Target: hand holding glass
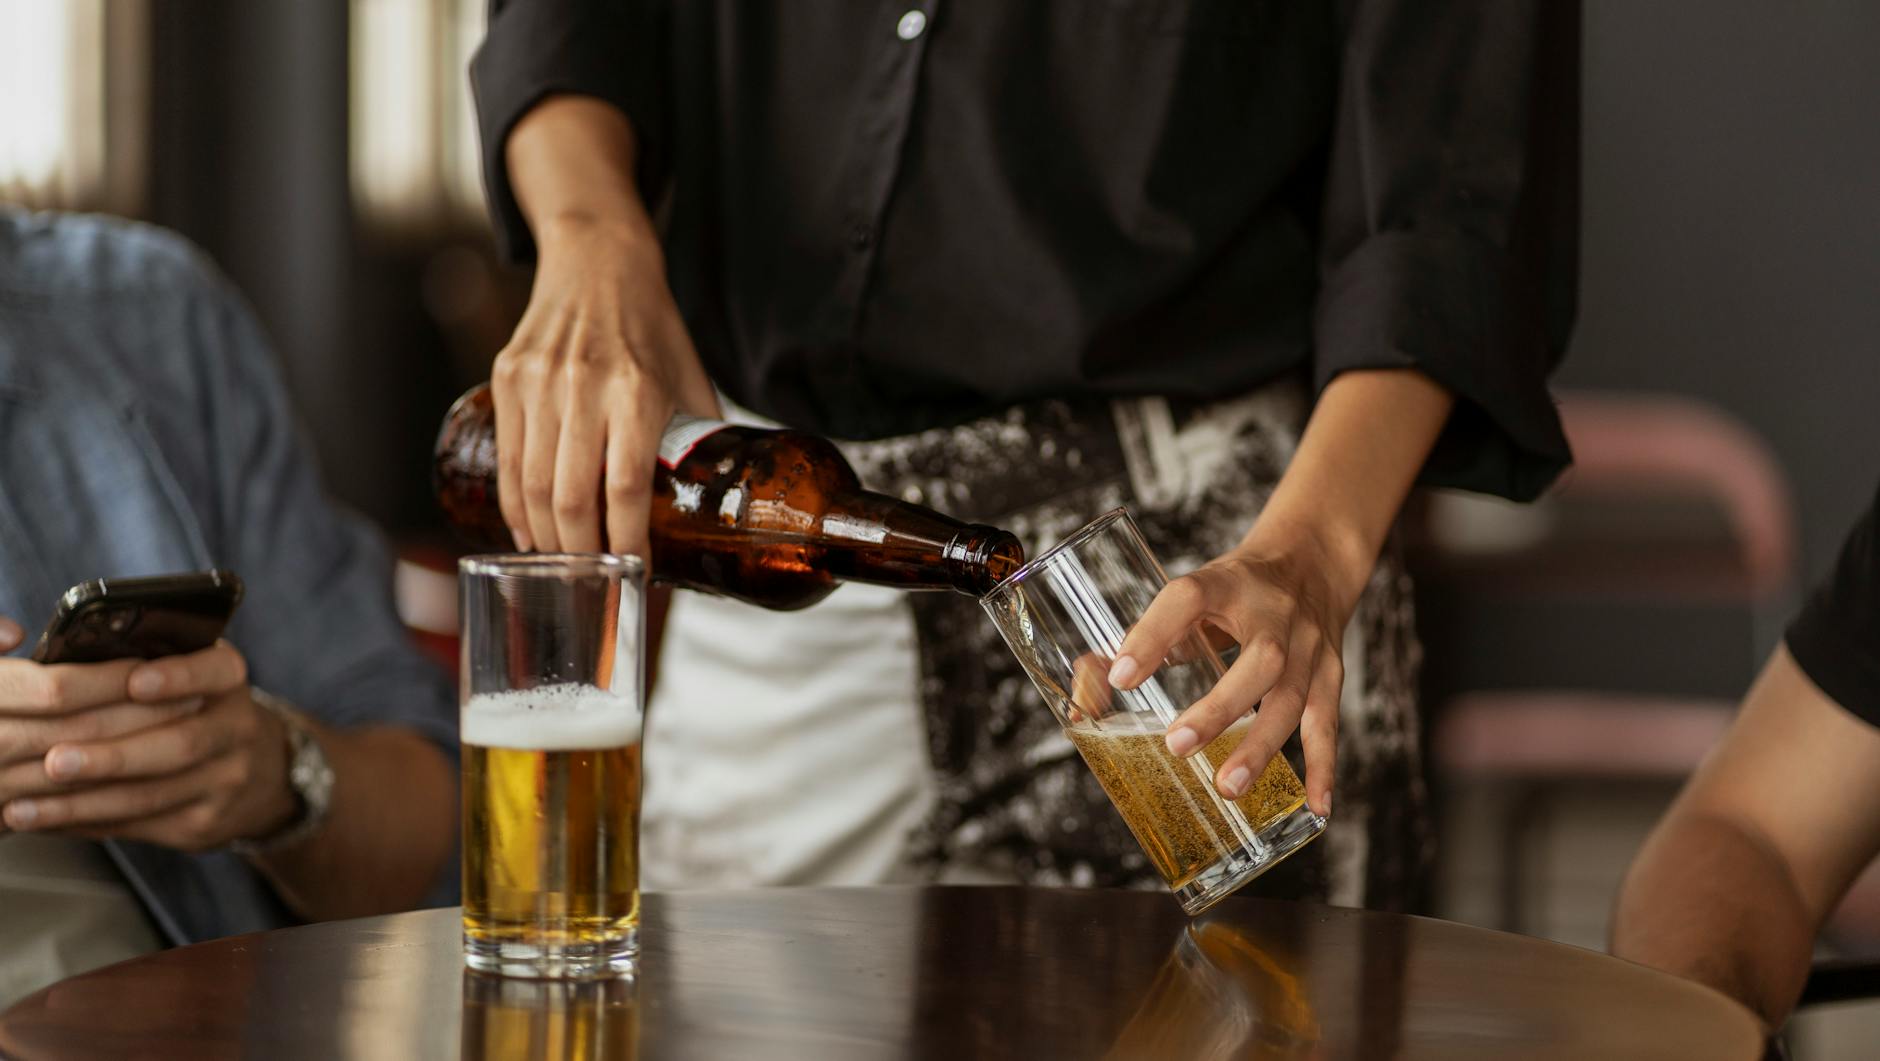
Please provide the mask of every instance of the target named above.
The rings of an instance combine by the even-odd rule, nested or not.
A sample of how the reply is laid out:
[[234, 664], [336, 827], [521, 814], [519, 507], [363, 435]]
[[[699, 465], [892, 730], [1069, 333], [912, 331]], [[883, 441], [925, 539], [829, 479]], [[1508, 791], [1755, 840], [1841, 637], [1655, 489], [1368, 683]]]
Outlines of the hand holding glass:
[[1106, 677], [1125, 635], [1168, 580], [1127, 513], [1119, 508], [1097, 520], [1025, 566], [981, 600], [983, 606], [1150, 859], [1187, 912], [1195, 915], [1290, 855], [1321, 832], [1327, 821], [1307, 808], [1304, 789], [1283, 755], [1275, 755], [1241, 798], [1229, 801], [1217, 792], [1212, 777], [1245, 734], [1251, 714], [1184, 759], [1170, 753], [1165, 742], [1169, 726], [1182, 711], [1208, 693], [1225, 673], [1220, 657], [1197, 628], [1185, 635], [1155, 674], [1131, 691], [1113, 690]]

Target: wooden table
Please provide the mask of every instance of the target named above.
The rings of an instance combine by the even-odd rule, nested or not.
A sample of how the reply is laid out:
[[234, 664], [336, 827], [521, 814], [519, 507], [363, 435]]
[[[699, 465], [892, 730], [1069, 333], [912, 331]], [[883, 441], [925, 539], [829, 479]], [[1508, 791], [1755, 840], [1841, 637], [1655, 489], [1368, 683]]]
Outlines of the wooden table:
[[1108, 1056], [1170, 1058], [1653, 1058], [1756, 1059], [1763, 1045], [1749, 1012], [1710, 990], [1589, 951], [1434, 920], [1236, 897], [1191, 923], [1165, 894], [1008, 888], [881, 888], [648, 894], [638, 982], [577, 985], [494, 979], [462, 970], [457, 911], [438, 910], [250, 935], [164, 952], [64, 981], [0, 1015], [0, 1054], [23, 1061], [60, 1058], [264, 1059], [613, 1057], [726, 1059], [896, 1057], [1059, 1059]]

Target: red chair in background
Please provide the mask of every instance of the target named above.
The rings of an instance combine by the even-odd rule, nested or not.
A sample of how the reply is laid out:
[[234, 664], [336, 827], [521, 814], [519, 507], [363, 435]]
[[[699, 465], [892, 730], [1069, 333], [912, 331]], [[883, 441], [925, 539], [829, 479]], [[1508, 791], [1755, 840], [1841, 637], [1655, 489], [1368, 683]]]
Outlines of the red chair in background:
[[413, 639], [426, 654], [439, 662], [455, 680], [459, 669], [458, 648], [460, 639], [455, 555], [443, 550], [412, 547], [400, 550], [394, 569], [394, 598], [399, 615]]
[[[1559, 486], [1530, 513], [1450, 498], [1433, 499], [1423, 543], [1447, 577], [1494, 594], [1595, 596], [1615, 603], [1738, 603], [1749, 611], [1757, 643], [1770, 643], [1793, 598], [1795, 537], [1789, 492], [1775, 460], [1758, 436], [1719, 409], [1682, 397], [1582, 392], [1564, 395], [1560, 409], [1576, 462]], [[1575, 689], [1471, 691], [1440, 706], [1432, 736], [1433, 763], [1447, 776], [1505, 781], [1515, 790], [1500, 824], [1499, 922], [1505, 930], [1526, 928], [1527, 846], [1545, 825], [1550, 788], [1565, 781], [1615, 779], [1677, 781], [1690, 773], [1728, 725], [1737, 701]], [[1720, 538], [1713, 517], [1700, 533], [1694, 520], [1667, 517], [1667, 505], [1714, 509], [1726, 530]], [[1510, 520], [1510, 534], [1473, 525]]]

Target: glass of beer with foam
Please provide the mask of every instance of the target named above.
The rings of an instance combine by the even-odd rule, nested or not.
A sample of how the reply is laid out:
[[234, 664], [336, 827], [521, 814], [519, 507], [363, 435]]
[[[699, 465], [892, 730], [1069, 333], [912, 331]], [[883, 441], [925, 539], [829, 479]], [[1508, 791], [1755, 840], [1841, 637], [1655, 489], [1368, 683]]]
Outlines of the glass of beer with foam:
[[513, 976], [560, 979], [604, 977], [631, 973], [638, 950], [638, 832], [641, 788], [644, 574], [636, 557], [587, 554], [475, 556], [460, 561], [463, 916], [465, 962], [473, 969]]
[[1210, 691], [1224, 673], [1223, 661], [1198, 628], [1187, 633], [1151, 678], [1129, 692], [1111, 689], [1106, 677], [1124, 637], [1168, 579], [1126, 511], [1118, 508], [1084, 527], [1001, 582], [981, 602], [1076, 748], [1185, 911], [1195, 915], [1271, 867], [1320, 834], [1327, 822], [1307, 808], [1304, 789], [1284, 753], [1275, 756], [1243, 797], [1232, 801], [1217, 793], [1212, 777], [1245, 734], [1251, 714], [1184, 759], [1172, 755], [1164, 744], [1168, 728], [1179, 714]]

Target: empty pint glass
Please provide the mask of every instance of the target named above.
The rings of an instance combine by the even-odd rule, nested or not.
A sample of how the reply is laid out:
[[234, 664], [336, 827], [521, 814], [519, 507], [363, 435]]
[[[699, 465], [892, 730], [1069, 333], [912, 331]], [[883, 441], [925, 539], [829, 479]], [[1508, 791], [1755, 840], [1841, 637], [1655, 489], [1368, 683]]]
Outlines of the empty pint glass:
[[641, 779], [643, 572], [638, 558], [597, 555], [472, 556], [459, 563], [462, 614], [461, 699], [464, 944], [466, 963], [472, 968], [514, 976], [579, 979], [629, 972], [638, 949], [638, 837]]
[[1245, 733], [1250, 719], [1243, 719], [1185, 759], [1168, 752], [1165, 735], [1177, 716], [1213, 688], [1225, 671], [1220, 657], [1197, 628], [1188, 632], [1156, 672], [1133, 691], [1112, 690], [1106, 678], [1123, 638], [1168, 580], [1127, 513], [1118, 508], [1020, 568], [982, 599], [982, 604], [1185, 912], [1196, 914], [1287, 857], [1321, 832], [1327, 822], [1307, 808], [1304, 789], [1284, 755], [1275, 756], [1241, 799], [1229, 800], [1217, 793], [1212, 778]]

